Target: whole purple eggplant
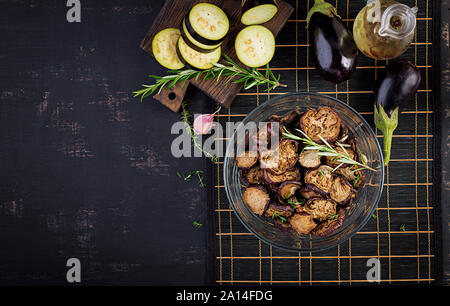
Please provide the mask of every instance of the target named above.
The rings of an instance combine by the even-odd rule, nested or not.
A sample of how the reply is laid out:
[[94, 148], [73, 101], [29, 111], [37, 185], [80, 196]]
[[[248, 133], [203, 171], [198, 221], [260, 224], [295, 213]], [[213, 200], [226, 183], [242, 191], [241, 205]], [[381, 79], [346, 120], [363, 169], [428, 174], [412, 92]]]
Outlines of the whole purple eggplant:
[[419, 87], [421, 80], [420, 70], [407, 60], [393, 60], [385, 69], [383, 77], [377, 81], [374, 93], [375, 97], [374, 106], [374, 122], [376, 126], [384, 135], [384, 164], [387, 165], [389, 163], [393, 132], [397, 128], [399, 112], [413, 97]]
[[307, 20], [307, 26], [309, 30], [312, 49], [316, 68], [324, 80], [337, 84], [349, 79], [356, 67], [358, 49], [354, 40], [351, 32], [345, 25], [337, 15], [336, 8], [323, 0], [316, 0], [314, 5], [308, 13]]

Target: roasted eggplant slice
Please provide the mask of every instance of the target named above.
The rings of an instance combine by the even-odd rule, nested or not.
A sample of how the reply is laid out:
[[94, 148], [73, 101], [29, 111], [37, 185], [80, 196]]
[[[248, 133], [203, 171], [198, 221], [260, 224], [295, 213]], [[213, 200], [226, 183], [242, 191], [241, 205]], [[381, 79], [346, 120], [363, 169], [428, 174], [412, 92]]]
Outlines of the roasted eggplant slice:
[[313, 109], [306, 111], [300, 119], [300, 127], [302, 131], [306, 134], [314, 141], [321, 144], [322, 142], [320, 136], [328, 142], [331, 143], [337, 140], [339, 136], [341, 127], [341, 119], [338, 114], [334, 110], [329, 107], [320, 107], [316, 110]]
[[260, 154], [260, 159], [261, 167], [266, 169], [273, 174], [280, 175], [284, 173], [289, 169], [293, 168], [297, 162], [298, 158], [297, 149], [298, 151], [298, 142], [291, 140], [283, 140], [279, 145], [277, 149], [272, 150], [268, 150]]
[[294, 211], [291, 206], [279, 205], [275, 203], [271, 203], [268, 207], [265, 212], [265, 216], [269, 217], [274, 219], [274, 218], [278, 217], [289, 218], [294, 214]]
[[301, 234], [309, 234], [317, 225], [314, 221], [312, 216], [306, 213], [297, 213], [289, 220], [292, 228], [298, 233]]
[[338, 229], [342, 226], [345, 219], [345, 213], [343, 209], [340, 209], [338, 213], [337, 212], [337, 217], [336, 215], [332, 216], [336, 218], [331, 218], [317, 226], [312, 232], [313, 235], [321, 237], [324, 237], [329, 235]]
[[308, 184], [306, 186], [301, 188], [300, 190], [300, 194], [303, 198], [308, 199], [322, 196], [322, 192], [320, 191], [321, 192], [314, 191], [318, 189], [314, 185]]
[[327, 195], [330, 191], [333, 180], [333, 174], [332, 172], [333, 168], [324, 165], [319, 167], [319, 168], [315, 170], [311, 170], [306, 173], [304, 178], [305, 184], [311, 184], [317, 188], [316, 192], [320, 192], [323, 195]]
[[286, 181], [299, 181], [300, 179], [300, 172], [298, 168], [295, 168], [288, 170], [284, 173], [280, 175], [275, 175], [266, 169], [264, 171], [264, 177], [267, 183], [272, 184], [277, 184], [275, 185], [282, 183]]
[[334, 172], [336, 173], [344, 176], [347, 180], [349, 182], [353, 185], [354, 188], [358, 189], [364, 186], [366, 178], [366, 176], [364, 170], [362, 170], [354, 171], [353, 168], [358, 166], [352, 166], [350, 167], [343, 167], [339, 168]]
[[259, 185], [251, 186], [246, 189], [243, 194], [243, 202], [248, 205], [251, 210], [256, 214], [262, 216], [270, 200], [269, 194], [265, 188]]
[[241, 20], [242, 24], [247, 25], [255, 25], [264, 23], [270, 20], [275, 16], [278, 11], [278, 8], [276, 4], [276, 1], [272, 0], [246, 0], [243, 9], [245, 11], [242, 15]]
[[269, 119], [269, 121], [272, 121], [279, 122], [280, 126], [280, 128], [283, 126], [289, 126], [298, 122], [299, 117], [300, 117], [298, 112], [296, 111], [294, 111], [283, 117], [276, 115], [272, 115]]
[[[340, 146], [336, 146], [338, 147], [335, 147], [335, 151], [341, 154], [343, 154], [347, 156], [351, 159], [355, 160], [355, 155], [354, 151], [350, 148], [345, 148], [347, 147], [341, 148]], [[326, 163], [327, 165], [333, 168], [334, 168], [340, 165], [342, 163], [338, 161], [339, 159], [339, 157], [335, 157], [327, 156], [325, 157]], [[341, 167], [346, 167], [349, 165], [344, 163]]]
[[304, 150], [299, 156], [299, 162], [301, 166], [307, 169], [317, 169], [321, 164], [321, 156], [317, 154], [317, 151], [313, 150]]
[[312, 215], [314, 219], [316, 219], [320, 221], [324, 221], [330, 218], [336, 214], [336, 209], [337, 203], [331, 199], [323, 198], [312, 198], [307, 201], [303, 207], [304, 211]]
[[258, 157], [259, 157], [258, 153], [255, 151], [244, 151], [239, 154], [236, 158], [236, 163], [238, 168], [245, 169], [249, 169], [255, 165], [258, 161]]
[[177, 43], [180, 36], [180, 30], [173, 28], [167, 28], [157, 33], [154, 38], [152, 42], [152, 48], [153, 54], [156, 60], [163, 66], [169, 69], [173, 70], [177, 70], [182, 68], [185, 66], [181, 59], [178, 57], [177, 50]]
[[247, 171], [245, 177], [248, 184], [263, 184], [265, 181], [264, 174], [264, 170], [259, 167], [260, 166], [255, 166]]
[[303, 185], [299, 182], [293, 181], [287, 181], [283, 183], [282, 183], [279, 188], [279, 194], [283, 199], [287, 199], [295, 194], [302, 186]]
[[353, 187], [343, 176], [339, 175], [334, 179], [329, 194], [330, 192], [330, 198], [334, 200], [336, 202], [341, 205], [344, 205], [348, 203], [352, 198], [354, 194], [354, 190]]

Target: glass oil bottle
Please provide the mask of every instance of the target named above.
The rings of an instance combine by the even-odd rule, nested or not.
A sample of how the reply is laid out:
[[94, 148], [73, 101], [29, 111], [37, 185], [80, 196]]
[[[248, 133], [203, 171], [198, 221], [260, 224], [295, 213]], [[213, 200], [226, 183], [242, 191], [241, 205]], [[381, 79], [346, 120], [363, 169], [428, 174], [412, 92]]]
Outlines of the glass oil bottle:
[[358, 13], [353, 26], [353, 35], [356, 43], [360, 51], [367, 56], [374, 59], [383, 60], [391, 59], [399, 56], [404, 53], [413, 39], [416, 26], [416, 14], [418, 9], [415, 7], [411, 8], [405, 5], [392, 0], [369, 0], [366, 6]]

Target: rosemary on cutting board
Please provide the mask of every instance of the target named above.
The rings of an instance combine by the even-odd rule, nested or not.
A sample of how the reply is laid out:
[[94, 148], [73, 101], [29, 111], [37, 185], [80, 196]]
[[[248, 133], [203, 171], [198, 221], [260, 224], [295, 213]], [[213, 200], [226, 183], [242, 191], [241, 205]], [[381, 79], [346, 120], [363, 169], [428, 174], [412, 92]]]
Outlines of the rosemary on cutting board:
[[285, 138], [294, 140], [301, 141], [306, 145], [304, 150], [316, 150], [319, 156], [327, 156], [334, 157], [340, 164], [332, 170], [334, 171], [340, 167], [344, 164], [356, 165], [356, 166], [360, 167], [351, 171], [356, 172], [363, 169], [362, 168], [372, 171], [377, 171], [366, 164], [368, 163], [361, 163], [354, 160], [350, 157], [343, 146], [339, 143], [336, 144], [343, 149], [345, 153], [341, 153], [336, 151], [324, 138], [319, 135], [318, 136], [323, 143], [323, 145], [319, 144], [314, 141], [300, 129], [294, 129], [303, 135], [303, 137], [298, 136], [293, 134], [285, 128], [282, 134]]
[[204, 70], [195, 70], [191, 69], [179, 70], [169, 70], [166, 76], [162, 76], [148, 75], [156, 81], [153, 85], [142, 85], [142, 89], [134, 91], [134, 97], [140, 96], [141, 101], [154, 93], [160, 93], [163, 88], [168, 89], [172, 88], [178, 83], [182, 82], [183, 87], [187, 80], [192, 79], [197, 80], [201, 78], [205, 80], [216, 78], [216, 84], [221, 77], [227, 77], [226, 83], [229, 83], [234, 77], [238, 78], [231, 83], [243, 83], [244, 89], [246, 90], [258, 85], [268, 84], [270, 86], [264, 91], [269, 91], [274, 89], [277, 87], [287, 87], [287, 85], [279, 82], [280, 76], [276, 77], [270, 69], [268, 63], [266, 66], [265, 73], [263, 74], [254, 68], [245, 69], [236, 64], [231, 58], [224, 54], [227, 65], [225, 65], [218, 63], [213, 63], [214, 67]]

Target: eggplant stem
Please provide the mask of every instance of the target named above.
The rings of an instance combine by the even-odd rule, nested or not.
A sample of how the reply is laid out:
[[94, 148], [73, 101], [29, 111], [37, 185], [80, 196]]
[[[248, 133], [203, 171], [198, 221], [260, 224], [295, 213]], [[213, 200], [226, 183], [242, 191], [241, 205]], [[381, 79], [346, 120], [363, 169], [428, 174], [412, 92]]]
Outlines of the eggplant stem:
[[395, 109], [390, 116], [386, 113], [381, 105], [374, 104], [374, 122], [376, 127], [383, 133], [384, 137], [383, 144], [384, 142], [384, 165], [387, 166], [389, 162], [390, 158], [392, 141], [393, 131], [397, 128], [398, 124], [398, 117], [399, 107], [395, 108]]
[[307, 15], [306, 21], [307, 23], [306, 28], [308, 28], [310, 19], [313, 14], [316, 13], [321, 13], [332, 18], [335, 16], [341, 17], [337, 14], [337, 9], [331, 4], [327, 2], [324, 0], [315, 0], [314, 4], [309, 11]]
[[384, 132], [384, 139], [383, 143], [384, 145], [384, 165], [386, 166], [389, 164], [391, 152], [392, 138], [393, 134], [393, 130], [386, 130], [388, 131]]

